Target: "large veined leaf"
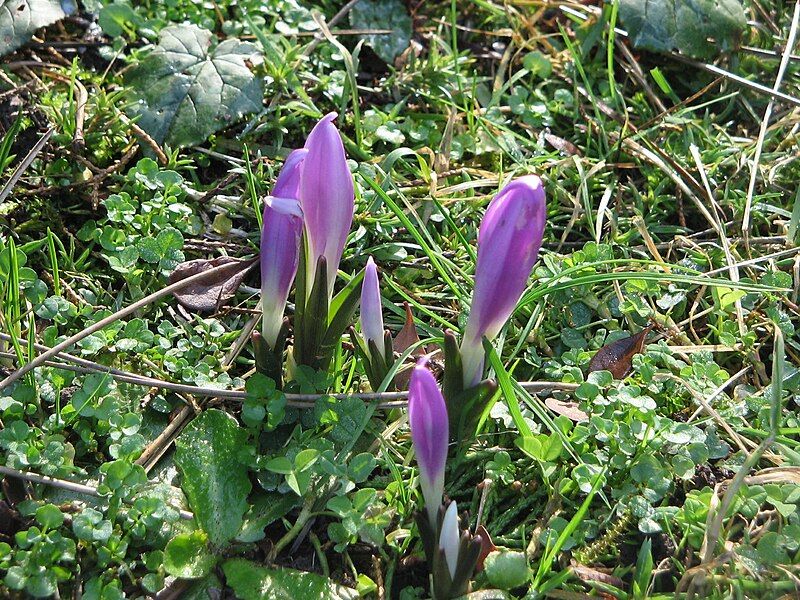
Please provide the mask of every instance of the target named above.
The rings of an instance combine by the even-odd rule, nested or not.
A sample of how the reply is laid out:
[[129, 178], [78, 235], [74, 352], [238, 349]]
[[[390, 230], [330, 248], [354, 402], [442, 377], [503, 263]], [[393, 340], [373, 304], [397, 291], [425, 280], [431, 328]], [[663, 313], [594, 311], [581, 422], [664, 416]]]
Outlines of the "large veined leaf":
[[244, 514], [248, 507], [246, 500], [251, 488], [246, 469], [237, 458], [238, 450], [246, 444], [248, 434], [238, 426], [235, 420], [223, 411], [212, 409], [202, 413], [187, 426], [176, 442], [175, 462], [182, 473], [182, 486], [197, 521], [207, 534], [210, 542], [217, 547], [223, 546], [237, 534], [242, 526]]
[[746, 17], [740, 0], [619, 0], [619, 16], [635, 47], [661, 52], [678, 50], [687, 55], [702, 59], [712, 58], [722, 51], [735, 48], [746, 25]]
[[370, 30], [387, 29], [391, 30], [391, 34], [366, 34], [359, 36], [370, 45], [378, 56], [387, 63], [392, 64], [395, 58], [409, 46], [412, 32], [412, 20], [404, 3], [400, 0], [362, 0], [352, 7], [350, 14], [350, 23], [354, 28]]
[[329, 579], [314, 573], [281, 568], [275, 569], [266, 568], [244, 559], [229, 559], [224, 563], [223, 568], [227, 583], [234, 591], [237, 597], [243, 600], [296, 600], [303, 599], [326, 600], [353, 600], [359, 597], [358, 592], [354, 589], [333, 583]]
[[138, 124], [159, 143], [166, 142], [174, 146], [182, 146], [200, 143], [213, 133], [239, 120], [244, 115], [261, 109], [263, 96], [262, 81], [251, 72], [248, 62], [259, 55], [256, 45], [229, 38], [215, 46], [212, 32], [194, 25], [177, 25], [161, 29], [159, 42], [145, 58], [129, 72], [126, 80], [138, 100], [130, 110], [139, 117]]
[[77, 10], [74, 0], [0, 0], [0, 55], [12, 52], [30, 39], [36, 30], [52, 24]]

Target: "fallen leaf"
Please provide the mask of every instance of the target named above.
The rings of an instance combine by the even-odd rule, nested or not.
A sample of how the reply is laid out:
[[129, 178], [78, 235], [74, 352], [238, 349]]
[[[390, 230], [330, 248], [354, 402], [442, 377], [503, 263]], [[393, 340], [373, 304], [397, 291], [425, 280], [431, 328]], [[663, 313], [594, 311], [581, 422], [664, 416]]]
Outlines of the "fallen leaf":
[[577, 422], [583, 422], [588, 421], [589, 417], [585, 412], [578, 408], [578, 403], [570, 401], [562, 401], [552, 397], [548, 397], [545, 401], [545, 405], [558, 415], [565, 416], [570, 419]]
[[633, 356], [641, 352], [647, 335], [653, 327], [652, 323], [638, 333], [627, 338], [615, 341], [600, 348], [590, 361], [588, 371], [590, 372], [602, 370], [609, 370], [614, 378], [621, 379], [628, 375], [632, 369], [632, 362]]
[[221, 305], [232, 297], [248, 272], [256, 263], [256, 258], [243, 260], [231, 257], [220, 257], [212, 259], [200, 259], [188, 261], [178, 265], [169, 277], [170, 284], [205, 271], [224, 265], [229, 264], [230, 268], [223, 269], [205, 279], [200, 280], [177, 291], [173, 294], [181, 305], [191, 311], [201, 313], [218, 311]]
[[624, 582], [620, 579], [614, 576], [596, 569], [580, 564], [574, 563], [571, 567], [572, 571], [577, 578], [584, 582], [595, 581], [614, 586], [620, 589], [624, 589]]
[[579, 149], [572, 143], [565, 139], [550, 133], [545, 133], [543, 137], [547, 142], [557, 150], [562, 153], [570, 156], [575, 155], [580, 155]]
[[494, 545], [490, 535], [483, 525], [479, 525], [475, 532], [481, 539], [481, 550], [477, 561], [475, 570], [478, 572], [482, 571], [484, 566], [484, 562], [487, 556], [492, 552], [496, 550], [496, 546]]

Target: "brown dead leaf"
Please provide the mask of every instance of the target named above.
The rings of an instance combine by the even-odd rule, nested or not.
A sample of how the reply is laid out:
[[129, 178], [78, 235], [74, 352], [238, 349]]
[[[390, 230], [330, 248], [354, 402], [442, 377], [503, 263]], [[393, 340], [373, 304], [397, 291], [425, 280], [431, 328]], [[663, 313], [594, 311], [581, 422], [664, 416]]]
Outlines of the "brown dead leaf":
[[[414, 322], [413, 316], [409, 303], [404, 301], [404, 306], [406, 314], [405, 322], [403, 328], [398, 332], [393, 341], [393, 347], [395, 352], [402, 353], [410, 347], [420, 341]], [[420, 356], [424, 354], [424, 348], [418, 347], [412, 352], [412, 356]]]
[[[410, 306], [406, 301], [404, 305], [406, 313], [406, 318], [403, 328], [398, 332], [393, 341], [393, 345], [394, 351], [401, 354], [410, 347], [419, 342], [420, 339], [415, 326]], [[394, 382], [396, 389], [401, 390], [406, 390], [410, 379], [411, 369], [404, 366], [403, 370], [400, 370], [395, 377]], [[420, 345], [411, 354], [412, 358], [424, 355], [425, 351]]]
[[578, 403], [570, 401], [563, 401], [549, 396], [545, 401], [545, 405], [558, 415], [565, 416], [573, 421], [580, 422], [588, 421], [589, 417], [585, 412], [578, 408]]
[[627, 338], [615, 341], [600, 348], [590, 361], [588, 371], [590, 372], [602, 370], [609, 370], [615, 379], [621, 379], [628, 375], [632, 368], [632, 362], [633, 356], [641, 352], [647, 335], [653, 327], [652, 323], [638, 333]]
[[544, 139], [557, 150], [562, 153], [570, 156], [575, 155], [580, 155], [579, 149], [572, 143], [565, 139], [550, 133], [544, 133]]
[[595, 581], [614, 586], [620, 589], [624, 589], [625, 584], [621, 579], [605, 572], [577, 563], [573, 563], [571, 568], [575, 576], [583, 582]]
[[215, 312], [228, 300], [233, 296], [246, 275], [257, 262], [256, 258], [244, 260], [231, 257], [220, 257], [212, 259], [199, 259], [189, 261], [179, 264], [169, 277], [169, 282], [174, 283], [193, 275], [224, 265], [229, 264], [230, 268], [223, 269], [215, 274], [177, 291], [173, 294], [181, 305], [191, 311], [201, 313]]
[[483, 525], [479, 525], [475, 533], [481, 537], [481, 549], [476, 566], [476, 572], [479, 572], [483, 570], [485, 558], [492, 552], [496, 550], [496, 546], [494, 545], [490, 535]]

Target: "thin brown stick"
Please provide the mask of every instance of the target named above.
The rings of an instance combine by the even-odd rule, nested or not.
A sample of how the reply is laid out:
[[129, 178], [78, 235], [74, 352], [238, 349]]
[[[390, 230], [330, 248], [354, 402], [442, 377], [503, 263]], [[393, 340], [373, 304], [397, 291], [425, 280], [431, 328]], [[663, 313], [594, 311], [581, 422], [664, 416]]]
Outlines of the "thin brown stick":
[[[102, 497], [97, 488], [83, 484], [60, 479], [25, 471], [21, 471], [5, 466], [0, 466], [0, 474], [9, 476], [70, 491], [95, 497]], [[193, 513], [182, 509], [178, 509], [181, 519], [190, 520], [194, 518]]]
[[[745, 244], [749, 251], [749, 243], [751, 219], [751, 213], [756, 181], [758, 174], [760, 159], [775, 101], [774, 97], [769, 101], [765, 110], [756, 144], [747, 192], [741, 228]], [[784, 53], [781, 60], [773, 88], [773, 92], [778, 92], [789, 62], [789, 57], [794, 46], [798, 28], [800, 24], [800, 0], [796, 0], [792, 20]]]
[[42, 354], [12, 373], [0, 382], [0, 390], [4, 389], [24, 375], [91, 334], [102, 329], [108, 325], [137, 311], [141, 308], [151, 303], [187, 286], [228, 270], [241, 269], [241, 263], [235, 262], [221, 265], [204, 272], [198, 273], [169, 285], [145, 297], [97, 322], [80, 332], [68, 338]]
[[54, 132], [54, 128], [50, 127], [40, 138], [17, 167], [14, 172], [0, 192], [0, 203], [2, 203], [12, 190], [22, 175], [42, 150]]
[[[196, 386], [165, 381], [150, 377], [134, 374], [94, 363], [87, 365], [61, 363], [47, 360], [42, 363], [46, 366], [68, 370], [80, 373], [104, 373], [117, 380], [141, 386], [163, 389], [179, 393], [211, 398], [218, 398], [235, 401], [242, 401], [248, 398], [247, 392], [240, 390], [230, 390]], [[313, 408], [317, 400], [324, 398], [342, 399], [353, 398], [364, 400], [381, 400], [375, 408], [382, 409], [393, 409], [407, 405], [408, 391], [399, 392], [383, 392], [319, 394], [285, 394], [288, 406], [303, 409]], [[549, 390], [572, 391], [577, 388], [577, 384], [542, 381], [519, 382], [521, 387], [531, 392], [540, 392]], [[92, 362], [62, 353], [57, 357], [64, 360]], [[9, 352], [0, 352], [0, 357], [14, 359], [16, 355]], [[9, 338], [4, 333], [2, 338]]]

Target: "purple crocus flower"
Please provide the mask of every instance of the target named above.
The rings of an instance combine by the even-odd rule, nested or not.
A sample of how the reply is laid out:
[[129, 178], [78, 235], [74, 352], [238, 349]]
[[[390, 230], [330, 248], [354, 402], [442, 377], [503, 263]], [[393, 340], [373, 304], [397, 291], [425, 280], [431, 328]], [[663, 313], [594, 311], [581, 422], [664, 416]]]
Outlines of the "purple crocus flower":
[[341, 257], [352, 222], [354, 210], [354, 185], [347, 163], [341, 137], [333, 123], [336, 113], [329, 113], [311, 130], [304, 147], [308, 152], [300, 178], [299, 197], [304, 217], [308, 253], [306, 294], [311, 292], [318, 257], [324, 256], [327, 262], [328, 296], [331, 295]]
[[427, 358], [422, 357], [412, 371], [409, 383], [408, 410], [412, 439], [420, 472], [420, 480], [430, 524], [435, 531], [438, 511], [441, 505], [444, 486], [445, 466], [449, 436], [448, 416], [445, 401], [433, 375], [427, 366]]
[[362, 284], [360, 301], [361, 311], [360, 317], [362, 333], [369, 349], [369, 342], [373, 342], [384, 359], [384, 326], [377, 268], [372, 257], [369, 257], [365, 270]]
[[482, 338], [494, 339], [512, 313], [526, 285], [541, 246], [546, 217], [546, 206], [545, 195], [540, 177], [530, 175], [516, 179], [503, 188], [492, 200], [481, 223], [478, 235], [478, 254], [471, 310], [461, 347], [462, 362], [465, 386], [469, 387], [478, 383], [483, 373], [484, 357]]
[[298, 268], [299, 254], [303, 223], [302, 214], [298, 200], [301, 169], [308, 151], [303, 149], [291, 152], [284, 165], [275, 184], [272, 195], [265, 198], [260, 248], [262, 321], [262, 335], [271, 348], [274, 348], [283, 319], [283, 315], [287, 299]]

